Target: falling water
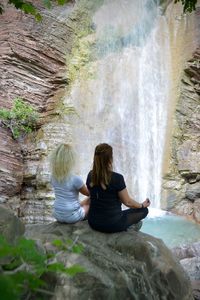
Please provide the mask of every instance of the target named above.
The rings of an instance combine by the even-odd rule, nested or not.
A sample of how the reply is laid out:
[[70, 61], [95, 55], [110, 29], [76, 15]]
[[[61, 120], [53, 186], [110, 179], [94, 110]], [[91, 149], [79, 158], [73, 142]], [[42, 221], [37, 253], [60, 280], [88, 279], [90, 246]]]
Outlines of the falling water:
[[141, 203], [148, 196], [152, 201], [152, 206], [158, 208], [160, 201], [163, 151], [164, 147], [170, 84], [169, 78], [170, 54], [169, 47], [168, 28], [165, 22], [165, 17], [161, 15], [159, 8], [153, 0], [105, 0], [103, 4], [93, 17], [93, 21], [95, 29], [95, 50], [96, 60], [90, 63], [94, 73], [92, 78], [77, 80], [72, 88], [71, 95], [66, 101], [73, 103], [80, 117], [74, 124], [73, 133], [78, 154], [78, 172], [85, 178], [91, 167], [94, 148], [98, 143], [106, 142], [112, 145], [114, 150], [114, 170], [123, 174], [130, 194]]

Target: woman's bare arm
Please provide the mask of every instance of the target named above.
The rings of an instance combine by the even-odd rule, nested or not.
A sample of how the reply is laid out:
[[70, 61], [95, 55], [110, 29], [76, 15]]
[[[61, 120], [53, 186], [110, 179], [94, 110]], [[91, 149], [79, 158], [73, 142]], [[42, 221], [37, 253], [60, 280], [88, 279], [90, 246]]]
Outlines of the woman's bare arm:
[[123, 191], [118, 192], [119, 197], [122, 203], [128, 207], [133, 208], [138, 208], [147, 207], [151, 204], [150, 203], [149, 199], [147, 199], [142, 203], [140, 203], [136, 201], [132, 198], [130, 197], [126, 188], [122, 190]]
[[86, 196], [89, 196], [90, 194], [88, 189], [86, 185], [83, 185], [79, 190], [80, 193]]

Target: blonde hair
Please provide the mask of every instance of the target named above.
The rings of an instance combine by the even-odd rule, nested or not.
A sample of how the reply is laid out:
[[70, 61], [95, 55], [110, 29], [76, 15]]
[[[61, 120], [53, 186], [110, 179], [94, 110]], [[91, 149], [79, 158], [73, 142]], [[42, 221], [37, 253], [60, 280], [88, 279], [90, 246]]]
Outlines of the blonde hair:
[[113, 152], [112, 147], [106, 143], [102, 143], [102, 144], [97, 145], [95, 149], [93, 165], [91, 181], [92, 185], [99, 185], [104, 186], [108, 185], [111, 179], [112, 172]]
[[75, 156], [74, 151], [71, 145], [69, 144], [60, 144], [52, 153], [50, 161], [51, 165], [51, 169], [52, 177], [58, 181], [61, 182], [70, 174], [75, 164]]

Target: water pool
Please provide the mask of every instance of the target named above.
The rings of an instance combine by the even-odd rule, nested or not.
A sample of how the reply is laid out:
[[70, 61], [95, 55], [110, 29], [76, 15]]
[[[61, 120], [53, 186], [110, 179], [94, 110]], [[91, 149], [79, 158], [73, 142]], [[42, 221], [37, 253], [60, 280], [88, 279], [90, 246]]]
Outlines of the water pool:
[[143, 221], [143, 225], [141, 229], [142, 232], [146, 233], [158, 238], [162, 239], [166, 245], [170, 248], [187, 244], [190, 244], [195, 242], [200, 241], [200, 224], [197, 224], [183, 217], [178, 216], [167, 212], [155, 209], [150, 209], [149, 216]]

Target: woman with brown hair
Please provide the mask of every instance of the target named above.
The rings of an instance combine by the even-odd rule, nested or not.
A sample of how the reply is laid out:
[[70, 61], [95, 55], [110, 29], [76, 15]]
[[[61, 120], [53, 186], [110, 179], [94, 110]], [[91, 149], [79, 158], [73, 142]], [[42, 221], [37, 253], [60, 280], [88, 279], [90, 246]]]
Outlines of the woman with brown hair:
[[[148, 213], [148, 206], [151, 204], [148, 198], [142, 203], [137, 202], [129, 196], [123, 176], [120, 174], [112, 171], [113, 154], [112, 147], [105, 143], [103, 143], [96, 146], [94, 155], [93, 168], [88, 175], [86, 184], [90, 193], [90, 207], [88, 217], [89, 225], [94, 229], [103, 232], [113, 233], [127, 230], [131, 225], [136, 224], [146, 217]], [[126, 210], [121, 210], [122, 203], [130, 208]]]

